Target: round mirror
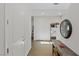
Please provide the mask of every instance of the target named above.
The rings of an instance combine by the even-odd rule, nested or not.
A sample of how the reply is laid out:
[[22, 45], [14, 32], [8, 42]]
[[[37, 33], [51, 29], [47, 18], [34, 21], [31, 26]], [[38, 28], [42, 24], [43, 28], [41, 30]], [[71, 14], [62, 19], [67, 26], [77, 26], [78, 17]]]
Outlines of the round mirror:
[[63, 37], [67, 39], [68, 38], [71, 36], [72, 32], [72, 27], [71, 22], [67, 19], [66, 19], [62, 21], [60, 25], [60, 32]]

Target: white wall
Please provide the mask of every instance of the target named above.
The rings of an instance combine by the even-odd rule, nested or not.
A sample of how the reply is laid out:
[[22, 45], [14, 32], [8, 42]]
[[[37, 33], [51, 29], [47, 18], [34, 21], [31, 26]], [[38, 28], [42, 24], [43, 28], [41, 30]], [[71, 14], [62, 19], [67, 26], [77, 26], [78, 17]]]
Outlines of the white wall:
[[4, 44], [4, 37], [5, 39], [4, 34], [4, 4], [0, 4], [0, 55], [4, 55], [5, 44], [4, 46], [5, 42]]
[[[60, 20], [60, 17], [54, 16], [35, 16], [34, 19], [34, 39], [37, 40], [50, 40], [50, 25], [51, 23], [55, 23], [58, 22], [59, 24]], [[57, 34], [58, 34], [58, 33], [57, 32]]]
[[26, 38], [25, 43], [25, 53], [27, 56], [31, 48], [31, 29], [32, 31], [31, 26], [32, 26], [31, 23], [31, 10], [29, 6], [27, 4], [27, 7], [29, 7], [26, 13], [26, 17], [25, 24], [25, 40]]
[[60, 40], [70, 48], [79, 55], [79, 4], [71, 4], [71, 5], [68, 11], [66, 11], [68, 12], [64, 14], [62, 20], [66, 18], [70, 20], [72, 24], [72, 34], [70, 38], [68, 39], [64, 39], [64, 38], [60, 36]]

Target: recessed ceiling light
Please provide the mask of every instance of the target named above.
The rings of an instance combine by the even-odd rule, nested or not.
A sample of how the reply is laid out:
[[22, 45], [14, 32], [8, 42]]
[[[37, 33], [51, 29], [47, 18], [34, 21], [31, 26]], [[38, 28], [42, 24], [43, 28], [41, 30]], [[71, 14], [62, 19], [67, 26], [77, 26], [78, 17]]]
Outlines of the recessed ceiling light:
[[53, 5], [59, 5], [59, 3], [53, 3]]
[[46, 13], [42, 12], [41, 15], [44, 15]]
[[58, 16], [62, 16], [62, 13], [60, 12], [59, 11]]

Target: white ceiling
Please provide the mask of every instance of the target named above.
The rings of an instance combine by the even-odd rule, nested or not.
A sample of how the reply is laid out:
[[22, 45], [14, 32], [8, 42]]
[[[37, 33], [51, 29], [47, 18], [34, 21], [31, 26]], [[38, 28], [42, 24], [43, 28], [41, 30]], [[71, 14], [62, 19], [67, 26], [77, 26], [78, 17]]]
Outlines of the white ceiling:
[[54, 3], [32, 3], [31, 6], [32, 9], [68, 9], [70, 5], [69, 3], [59, 3], [58, 5], [54, 5]]
[[59, 14], [63, 15], [63, 13], [65, 13], [69, 8], [71, 4], [67, 3], [60, 3], [57, 5], [52, 4], [54, 3], [31, 3], [32, 15], [33, 16], [58, 16]]

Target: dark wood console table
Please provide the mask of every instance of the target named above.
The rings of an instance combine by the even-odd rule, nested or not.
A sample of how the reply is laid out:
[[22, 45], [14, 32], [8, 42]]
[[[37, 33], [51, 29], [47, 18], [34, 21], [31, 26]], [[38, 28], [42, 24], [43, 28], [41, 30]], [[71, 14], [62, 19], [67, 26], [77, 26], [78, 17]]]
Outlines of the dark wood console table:
[[64, 44], [60, 41], [58, 40], [54, 40], [54, 41], [52, 45], [53, 46], [52, 49], [52, 54], [55, 56], [79, 56], [69, 48]]

